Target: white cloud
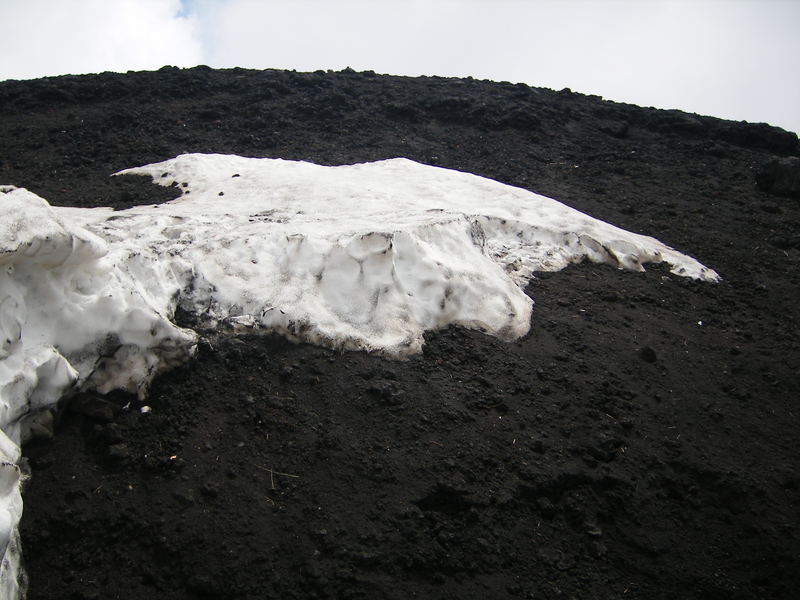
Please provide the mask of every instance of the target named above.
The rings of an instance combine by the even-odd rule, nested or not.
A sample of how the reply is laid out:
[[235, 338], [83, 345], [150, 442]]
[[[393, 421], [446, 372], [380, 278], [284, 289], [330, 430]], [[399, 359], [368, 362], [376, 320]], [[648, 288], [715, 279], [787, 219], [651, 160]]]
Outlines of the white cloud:
[[192, 66], [202, 62], [202, 50], [194, 17], [178, 16], [181, 6], [180, 0], [3, 0], [0, 4], [0, 22], [4, 23], [0, 46], [0, 80], [14, 78], [25, 79], [57, 74], [156, 69], [166, 64]]
[[465, 76], [525, 83], [557, 89], [565, 87], [619, 101], [752, 121], [764, 121], [800, 132], [800, 38], [795, 31], [800, 19], [800, 2], [789, 0], [203, 0], [0, 0], [0, 21], [7, 25], [0, 41], [0, 79], [12, 77], [29, 78], [50, 74], [157, 68], [165, 64], [310, 70], [351, 68], [403, 75]]

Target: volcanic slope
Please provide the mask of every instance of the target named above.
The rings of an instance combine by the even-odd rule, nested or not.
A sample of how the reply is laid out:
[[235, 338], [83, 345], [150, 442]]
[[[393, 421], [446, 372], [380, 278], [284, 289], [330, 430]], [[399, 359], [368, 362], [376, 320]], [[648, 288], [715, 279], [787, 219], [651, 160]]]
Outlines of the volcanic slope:
[[[793, 442], [798, 423], [797, 201], [759, 191], [754, 176], [771, 159], [798, 154], [797, 136], [775, 128], [618, 104], [577, 94], [471, 80], [385, 77], [369, 73], [314, 73], [166, 68], [156, 73], [109, 74], [0, 83], [0, 182], [27, 188], [55, 205], [127, 207], [173, 199], [178, 191], [110, 173], [192, 152], [298, 159], [332, 165], [399, 157], [469, 172], [541, 193], [608, 222], [689, 252], [723, 277], [719, 284], [695, 283], [653, 266], [643, 275], [585, 263], [534, 279], [527, 290], [535, 300], [530, 334], [511, 344], [456, 327], [427, 335], [422, 355], [398, 362], [359, 352], [336, 352], [264, 335], [234, 337], [203, 329], [198, 359], [156, 379], [147, 404], [123, 394], [76, 398], [61, 414], [53, 440], [35, 440], [25, 448], [33, 473], [24, 495], [23, 548], [32, 598], [384, 598], [585, 597], [789, 598], [798, 585], [798, 459]], [[194, 325], [191, 315], [179, 315], [179, 325]]]

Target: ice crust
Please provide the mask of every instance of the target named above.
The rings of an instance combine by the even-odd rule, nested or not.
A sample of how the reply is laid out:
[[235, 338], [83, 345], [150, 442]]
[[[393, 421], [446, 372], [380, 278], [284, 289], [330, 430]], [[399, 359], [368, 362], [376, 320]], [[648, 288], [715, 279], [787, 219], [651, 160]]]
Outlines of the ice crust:
[[0, 185], [0, 557], [0, 597], [16, 598], [19, 572], [18, 524], [22, 509], [19, 443], [61, 396], [75, 389], [95, 389], [103, 393], [118, 388], [144, 395], [155, 373], [189, 359], [196, 347], [196, 334], [171, 323], [178, 305], [208, 323], [269, 330], [312, 343], [402, 356], [421, 351], [424, 332], [456, 323], [510, 340], [523, 335], [529, 330], [532, 302], [523, 290], [535, 271], [554, 271], [584, 259], [632, 270], [643, 270], [643, 263], [667, 261], [675, 274], [715, 282], [718, 274], [655, 239], [622, 230], [545, 197], [478, 176], [397, 159], [331, 168], [305, 162], [220, 155], [186, 154], [167, 161], [121, 171], [118, 175], [145, 175], [164, 186], [177, 185], [184, 194], [172, 202], [123, 210], [54, 207], [28, 190]]

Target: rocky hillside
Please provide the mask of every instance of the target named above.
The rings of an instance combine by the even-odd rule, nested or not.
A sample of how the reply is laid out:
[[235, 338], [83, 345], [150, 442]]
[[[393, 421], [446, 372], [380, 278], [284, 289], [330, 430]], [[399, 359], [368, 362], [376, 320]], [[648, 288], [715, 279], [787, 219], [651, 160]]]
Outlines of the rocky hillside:
[[536, 278], [526, 290], [535, 301], [531, 333], [511, 344], [455, 327], [429, 335], [423, 354], [404, 361], [293, 344], [277, 337], [204, 331], [198, 360], [157, 379], [146, 405], [122, 394], [74, 397], [60, 413], [53, 438], [46, 431], [24, 448], [33, 472], [24, 496], [23, 539], [31, 599], [382, 598], [791, 598], [800, 586], [800, 460], [796, 448], [800, 364], [798, 136], [773, 127], [609, 102], [594, 96], [468, 79], [403, 78], [348, 71], [310, 73], [164, 68], [159, 71], [0, 82], [0, 183], [26, 187], [55, 205], [124, 207], [166, 201], [178, 193], [140, 178], [109, 178], [114, 171], [195, 151], [299, 159], [330, 165], [397, 157], [467, 171], [544, 194], [625, 229], [657, 237], [719, 272], [720, 284], [692, 282], [655, 266], [642, 275], [586, 263]]

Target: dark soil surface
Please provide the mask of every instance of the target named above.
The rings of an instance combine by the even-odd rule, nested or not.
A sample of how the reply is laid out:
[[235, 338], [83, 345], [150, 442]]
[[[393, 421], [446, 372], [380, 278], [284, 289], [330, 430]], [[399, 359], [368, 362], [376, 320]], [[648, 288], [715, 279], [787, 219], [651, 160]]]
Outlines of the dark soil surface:
[[546, 195], [627, 229], [654, 236], [716, 269], [724, 279], [716, 285], [683, 280], [656, 266], [638, 275], [588, 263], [536, 278], [527, 289], [536, 302], [530, 335], [509, 344], [458, 327], [429, 334], [423, 354], [404, 362], [295, 344], [265, 334], [231, 337], [207, 331], [197, 360], [155, 380], [146, 413], [129, 397], [79, 398], [62, 411], [54, 439], [26, 445], [33, 475], [24, 493], [23, 542], [31, 599], [210, 599], [765, 598], [795, 598], [800, 588], [800, 408], [799, 200], [761, 191], [754, 177], [764, 164], [798, 153], [797, 136], [775, 128], [614, 103], [590, 96], [473, 80], [392, 77], [353, 72], [325, 73], [165, 68], [155, 73], [110, 74], [0, 83], [0, 182], [26, 187], [57, 205], [120, 207], [167, 200], [171, 193], [139, 178], [108, 178], [115, 171], [191, 152], [216, 152], [341, 164], [400, 156], [490, 177]]

